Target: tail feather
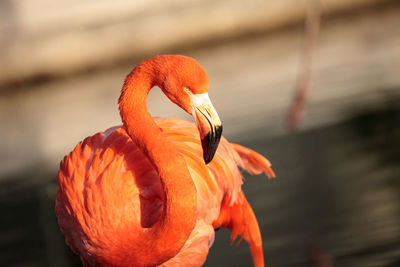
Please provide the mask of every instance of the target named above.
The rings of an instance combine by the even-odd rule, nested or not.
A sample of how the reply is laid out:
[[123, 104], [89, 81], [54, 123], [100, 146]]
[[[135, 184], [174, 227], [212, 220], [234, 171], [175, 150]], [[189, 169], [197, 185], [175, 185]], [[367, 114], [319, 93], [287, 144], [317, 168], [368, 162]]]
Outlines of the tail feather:
[[245, 170], [251, 174], [259, 174], [262, 172], [264, 172], [268, 178], [274, 178], [275, 174], [271, 167], [271, 162], [260, 154], [250, 149], [245, 147], [238, 144], [231, 143], [234, 149], [238, 154], [240, 158], [237, 163], [241, 168]]
[[[242, 236], [237, 243], [238, 245], [242, 239], [246, 240], [250, 247], [251, 254], [253, 259], [253, 263], [255, 267], [264, 267], [264, 260], [261, 235], [256, 217], [250, 205], [245, 197], [243, 192], [239, 191], [237, 200], [232, 201], [231, 196], [227, 195], [222, 201], [220, 213], [218, 219], [213, 223], [213, 227], [216, 228], [222, 227], [231, 229], [231, 244], [233, 244], [238, 236]], [[233, 155], [238, 166], [245, 170], [251, 174], [259, 174], [263, 172], [270, 178], [275, 177], [275, 173], [271, 168], [271, 163], [264, 157], [258, 153], [250, 149], [240, 145], [231, 143], [232, 146], [235, 152]]]
[[256, 217], [251, 207], [242, 192], [239, 193], [238, 201], [231, 206], [229, 197], [225, 198], [222, 203], [219, 218], [213, 223], [213, 227], [216, 228], [222, 227], [231, 229], [231, 245], [235, 242], [236, 239], [240, 234], [241, 238], [237, 244], [240, 243], [242, 238], [249, 243], [250, 249], [255, 267], [264, 267], [264, 261], [261, 236]]

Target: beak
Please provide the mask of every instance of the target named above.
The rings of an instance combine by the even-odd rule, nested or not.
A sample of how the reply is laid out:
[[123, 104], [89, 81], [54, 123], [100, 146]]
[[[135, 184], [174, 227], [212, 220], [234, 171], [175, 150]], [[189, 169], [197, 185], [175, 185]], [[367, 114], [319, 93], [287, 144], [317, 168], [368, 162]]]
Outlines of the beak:
[[208, 93], [202, 94], [193, 94], [189, 97], [191, 97], [192, 110], [192, 114], [195, 119], [196, 124], [199, 131], [202, 145], [203, 153], [203, 157], [206, 164], [208, 164], [213, 158], [219, 144], [220, 139], [222, 134], [222, 125], [217, 113], [212, 104], [209, 98]]

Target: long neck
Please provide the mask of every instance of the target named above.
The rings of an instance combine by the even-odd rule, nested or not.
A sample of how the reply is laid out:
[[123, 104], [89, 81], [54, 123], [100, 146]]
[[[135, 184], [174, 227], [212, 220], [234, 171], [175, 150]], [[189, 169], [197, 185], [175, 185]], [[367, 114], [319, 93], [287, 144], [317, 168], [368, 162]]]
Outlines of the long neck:
[[[159, 221], [151, 227], [143, 238], [142, 247], [152, 248], [151, 254], [153, 259], [157, 261], [157, 257], [164, 258], [163, 261], [174, 256], [182, 247], [193, 229], [195, 224], [197, 201], [197, 195], [194, 183], [186, 166], [185, 160], [176, 150], [171, 142], [165, 137], [148, 112], [146, 103], [148, 93], [153, 86], [159, 84], [160, 76], [151, 65], [137, 67], [126, 79], [119, 102], [121, 115], [125, 129], [132, 139], [149, 159], [158, 173], [165, 193], [165, 199], [163, 212]], [[162, 262], [149, 262], [143, 265], [157, 265]], [[145, 242], [150, 242], [147, 246]]]

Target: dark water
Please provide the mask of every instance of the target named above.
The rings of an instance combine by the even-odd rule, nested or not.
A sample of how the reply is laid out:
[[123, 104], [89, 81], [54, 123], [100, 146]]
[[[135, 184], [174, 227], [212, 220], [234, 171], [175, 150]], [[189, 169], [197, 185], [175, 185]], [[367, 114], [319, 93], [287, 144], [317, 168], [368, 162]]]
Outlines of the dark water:
[[[314, 266], [311, 261], [318, 253], [327, 254], [334, 266], [400, 266], [400, 109], [390, 108], [386, 110], [375, 110], [361, 115], [345, 123], [302, 133], [297, 135], [289, 135], [270, 140], [256, 140], [244, 144], [250, 147], [256, 149], [273, 160], [273, 166], [277, 173], [278, 179], [268, 181], [263, 177], [247, 177], [245, 184], [246, 194], [256, 213], [262, 232], [266, 260], [269, 266]], [[249, 266], [250, 260], [245, 244], [231, 249], [224, 244], [228, 242], [228, 233], [218, 234], [214, 248], [211, 252], [206, 266], [219, 266], [225, 258], [227, 266]]]
[[[400, 108], [398, 107], [374, 110], [360, 115], [344, 123], [331, 126], [275, 138], [252, 140], [243, 144], [260, 152], [271, 159], [278, 178], [273, 180], [268, 180], [262, 176], [251, 177], [246, 175], [244, 190], [257, 215], [262, 232], [267, 266], [317, 266], [316, 258], [325, 263], [318, 266], [387, 266], [400, 266]], [[2, 177], [0, 188], [0, 266], [80, 266], [79, 259], [70, 252], [58, 230], [53, 210], [56, 187], [54, 173], [45, 173], [38, 167], [7, 177]], [[243, 243], [237, 247], [229, 247], [229, 231], [219, 230], [205, 266], [252, 266], [247, 244]]]

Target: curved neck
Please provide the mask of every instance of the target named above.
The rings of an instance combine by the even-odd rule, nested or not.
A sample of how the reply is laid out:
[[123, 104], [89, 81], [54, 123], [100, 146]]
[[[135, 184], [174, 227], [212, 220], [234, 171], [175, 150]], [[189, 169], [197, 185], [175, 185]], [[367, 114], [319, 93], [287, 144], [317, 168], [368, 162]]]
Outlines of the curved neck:
[[[165, 260], [174, 256], [181, 248], [189, 236], [195, 225], [196, 220], [197, 194], [195, 186], [188, 170], [184, 159], [176, 150], [173, 145], [163, 134], [150, 115], [147, 110], [147, 96], [150, 90], [153, 86], [161, 84], [163, 78], [161, 74], [157, 72], [151, 64], [144, 64], [142, 63], [131, 72], [126, 78], [119, 101], [120, 112], [125, 129], [131, 138], [148, 158], [158, 172], [165, 194], [165, 199], [163, 212], [159, 221], [152, 226], [146, 234], [154, 236], [151, 238], [142, 237], [145, 239], [140, 245], [146, 248], [145, 241], [151, 242], [148, 247], [152, 248], [153, 260], [157, 259], [157, 254]], [[149, 263], [149, 265], [153, 265], [153, 262]]]

